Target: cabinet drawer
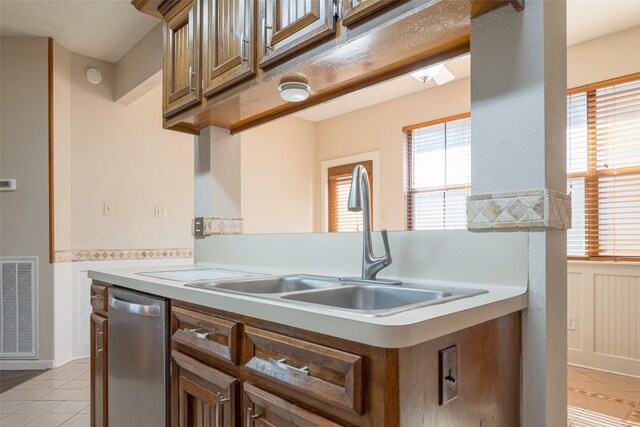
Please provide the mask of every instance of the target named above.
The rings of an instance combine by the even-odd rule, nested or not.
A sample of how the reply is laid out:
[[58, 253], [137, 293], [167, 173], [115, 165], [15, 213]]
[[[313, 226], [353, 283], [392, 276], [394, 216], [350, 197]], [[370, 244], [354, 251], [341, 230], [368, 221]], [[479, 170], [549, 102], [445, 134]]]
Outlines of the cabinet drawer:
[[173, 334], [172, 338], [174, 342], [182, 344], [198, 351], [230, 363], [237, 364], [239, 351], [238, 341], [239, 325], [234, 322], [179, 307], [174, 307], [172, 311], [176, 321], [176, 329]]
[[363, 414], [363, 378], [362, 357], [327, 347], [252, 327], [245, 327], [246, 344], [243, 363], [247, 369], [285, 385], [298, 392], [318, 400], [359, 414]]
[[340, 425], [321, 417], [283, 399], [267, 392], [249, 383], [243, 385], [245, 407], [244, 409], [246, 425], [252, 427], [257, 426], [318, 427], [340, 427]]
[[91, 305], [94, 310], [104, 312], [108, 312], [107, 292], [107, 288], [108, 287], [96, 284], [92, 284], [90, 291]]

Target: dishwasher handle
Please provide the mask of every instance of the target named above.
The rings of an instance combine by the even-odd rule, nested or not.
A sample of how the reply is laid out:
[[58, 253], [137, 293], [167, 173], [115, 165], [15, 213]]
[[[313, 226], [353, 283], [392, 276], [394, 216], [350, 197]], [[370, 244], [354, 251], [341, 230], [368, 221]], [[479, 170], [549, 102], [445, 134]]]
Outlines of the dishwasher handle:
[[161, 308], [156, 305], [146, 305], [133, 303], [121, 300], [116, 298], [112, 295], [109, 295], [109, 306], [114, 309], [131, 314], [144, 316], [155, 317], [159, 317], [161, 312]]

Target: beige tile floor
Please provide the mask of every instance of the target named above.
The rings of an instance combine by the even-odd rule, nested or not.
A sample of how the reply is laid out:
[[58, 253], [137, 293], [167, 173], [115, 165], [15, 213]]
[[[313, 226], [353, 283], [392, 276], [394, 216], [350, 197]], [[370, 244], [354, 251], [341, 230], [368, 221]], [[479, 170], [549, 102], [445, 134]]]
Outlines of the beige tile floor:
[[640, 379], [611, 374], [583, 368], [569, 366], [568, 371], [568, 426], [575, 427], [640, 427]]
[[[81, 359], [58, 368], [47, 371], [11, 389], [0, 394], [0, 427], [26, 426], [48, 427], [52, 426], [71, 427], [90, 427], [89, 386], [89, 359]], [[568, 427], [640, 427], [640, 379], [610, 374], [583, 368], [568, 367]]]
[[89, 359], [80, 359], [58, 368], [47, 371], [11, 389], [0, 394], [0, 427], [28, 426], [47, 427], [53, 426], [74, 427], [90, 427], [90, 418]]

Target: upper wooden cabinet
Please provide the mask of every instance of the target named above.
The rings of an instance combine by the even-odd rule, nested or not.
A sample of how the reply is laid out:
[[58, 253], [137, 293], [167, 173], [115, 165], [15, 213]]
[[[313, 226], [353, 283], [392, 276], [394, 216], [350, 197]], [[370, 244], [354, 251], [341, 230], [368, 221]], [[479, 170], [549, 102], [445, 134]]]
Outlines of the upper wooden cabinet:
[[201, 95], [199, 57], [200, 53], [200, 33], [199, 28], [200, 24], [199, 0], [182, 0], [172, 8], [165, 16], [164, 26], [163, 107], [164, 116], [167, 117], [200, 101]]
[[263, 68], [283, 59], [298, 51], [315, 43], [335, 33], [335, 13], [333, 0], [265, 0], [260, 13], [261, 32], [260, 67]]
[[394, 3], [398, 0], [343, 0], [342, 7], [342, 24], [345, 26], [350, 26], [355, 23], [384, 7], [392, 3]]
[[255, 73], [255, 13], [253, 0], [204, 0], [203, 11], [203, 53], [203, 96], [209, 96]]

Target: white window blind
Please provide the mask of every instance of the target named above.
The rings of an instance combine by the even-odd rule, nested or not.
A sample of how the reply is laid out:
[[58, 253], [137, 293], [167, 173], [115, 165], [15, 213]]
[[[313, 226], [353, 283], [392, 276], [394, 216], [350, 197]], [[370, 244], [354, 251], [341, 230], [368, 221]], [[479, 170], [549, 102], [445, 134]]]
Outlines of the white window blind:
[[630, 77], [588, 86], [571, 92], [568, 98], [567, 131], [568, 165], [568, 187], [572, 195], [573, 227], [568, 234], [568, 255], [573, 256], [608, 259], [617, 258], [640, 257], [640, 74]]
[[439, 229], [466, 229], [466, 197], [469, 193], [470, 185], [470, 122], [469, 113], [432, 122], [411, 126], [404, 128], [404, 162], [406, 222], [407, 229], [412, 230]]

